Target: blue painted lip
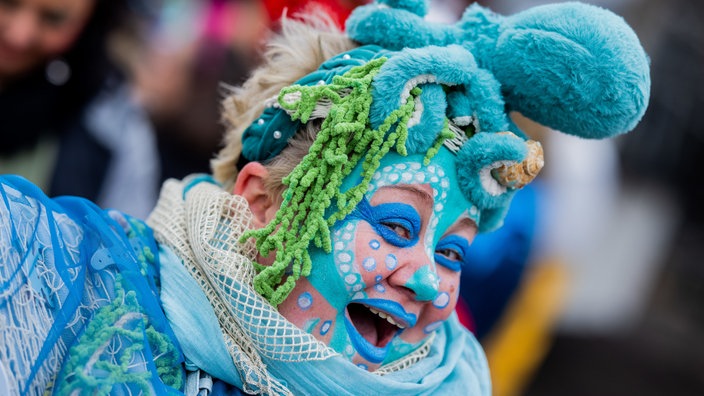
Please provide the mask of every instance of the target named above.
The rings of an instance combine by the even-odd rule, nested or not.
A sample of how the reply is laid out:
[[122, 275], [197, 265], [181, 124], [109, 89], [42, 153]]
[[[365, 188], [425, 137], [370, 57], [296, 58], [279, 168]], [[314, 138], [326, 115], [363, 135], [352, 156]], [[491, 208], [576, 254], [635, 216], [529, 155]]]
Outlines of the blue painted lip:
[[352, 345], [359, 355], [371, 363], [382, 363], [388, 354], [391, 343], [390, 341], [385, 347], [377, 347], [371, 344], [366, 339], [365, 340], [346, 316], [344, 319], [345, 326]]
[[[344, 318], [345, 326], [352, 345], [359, 355], [368, 361], [374, 363], [382, 363], [388, 354], [392, 343], [391, 341], [385, 347], [378, 347], [369, 343], [357, 330], [346, 314]], [[396, 322], [408, 327], [413, 327], [417, 322], [417, 318], [415, 314], [407, 313], [401, 304], [394, 301], [382, 299], [358, 299], [350, 302], [368, 306], [391, 315]], [[399, 330], [394, 337], [398, 336], [403, 330]]]
[[406, 312], [402, 305], [392, 300], [380, 299], [357, 299], [350, 302], [366, 305], [391, 315], [397, 322], [405, 326], [406, 328], [415, 326], [417, 322], [417, 318], [415, 314]]

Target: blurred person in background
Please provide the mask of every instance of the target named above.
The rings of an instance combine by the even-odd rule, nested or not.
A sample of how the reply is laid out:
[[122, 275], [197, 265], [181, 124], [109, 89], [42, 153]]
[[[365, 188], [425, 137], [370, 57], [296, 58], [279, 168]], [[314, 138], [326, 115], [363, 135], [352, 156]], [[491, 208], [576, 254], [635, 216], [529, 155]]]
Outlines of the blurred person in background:
[[290, 1], [268, 0], [165, 0], [159, 16], [138, 56], [134, 56], [130, 66], [134, 73], [139, 101], [143, 104], [154, 127], [160, 159], [160, 179], [181, 178], [192, 173], [209, 172], [209, 162], [219, 149], [222, 128], [219, 112], [219, 104], [223, 94], [223, 87], [240, 85], [259, 62], [262, 44], [271, 31], [276, 29], [282, 15], [294, 15], [313, 5], [329, 14], [338, 27], [343, 28], [346, 19], [355, 7], [369, 0], [304, 0]]
[[129, 58], [129, 67], [134, 75], [136, 96], [145, 109], [153, 126], [159, 155], [159, 179], [180, 178], [192, 173], [209, 171], [209, 162], [219, 147], [222, 128], [218, 107], [222, 96], [221, 84], [235, 85], [241, 83], [258, 60], [259, 41], [264, 37], [266, 25], [261, 4], [257, 1], [205, 0], [165, 0], [156, 19], [144, 41]]
[[20, 174], [29, 178], [52, 196], [69, 194], [86, 197], [104, 206], [115, 207], [137, 216], [145, 216], [155, 201], [158, 188], [155, 161], [157, 157], [150, 126], [144, 114], [131, 98], [126, 76], [109, 52], [109, 42], [121, 28], [134, 27], [131, 23], [148, 15], [149, 3], [123, 0], [1, 0], [0, 9], [0, 172]]

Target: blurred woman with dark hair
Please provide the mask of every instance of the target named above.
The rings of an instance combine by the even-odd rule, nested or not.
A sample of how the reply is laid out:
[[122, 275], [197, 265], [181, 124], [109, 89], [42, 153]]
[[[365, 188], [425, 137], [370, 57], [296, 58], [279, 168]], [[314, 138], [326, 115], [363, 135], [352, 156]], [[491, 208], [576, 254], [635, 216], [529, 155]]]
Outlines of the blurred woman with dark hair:
[[[156, 156], [151, 129], [140, 109], [136, 107], [125, 87], [126, 77], [110, 54], [108, 42], [119, 29], [135, 18], [126, 0], [0, 0], [0, 142], [0, 170], [4, 173], [19, 173], [31, 179], [51, 195], [80, 195], [97, 201], [102, 205], [118, 207], [136, 215], [145, 215], [155, 200], [158, 173], [151, 164]], [[135, 187], [128, 201], [113, 191], [111, 185], [126, 182], [125, 175], [130, 175], [129, 183]]]

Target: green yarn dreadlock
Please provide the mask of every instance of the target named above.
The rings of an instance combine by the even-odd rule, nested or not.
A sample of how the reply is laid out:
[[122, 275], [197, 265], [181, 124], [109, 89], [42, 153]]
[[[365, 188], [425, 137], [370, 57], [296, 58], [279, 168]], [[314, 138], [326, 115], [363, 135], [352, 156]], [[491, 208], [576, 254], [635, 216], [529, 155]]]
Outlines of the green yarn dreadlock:
[[[377, 129], [371, 129], [369, 121], [372, 81], [387, 58], [379, 58], [351, 69], [343, 75], [335, 76], [330, 85], [303, 86], [295, 85], [283, 89], [279, 96], [280, 106], [291, 113], [291, 118], [306, 123], [319, 103], [329, 101], [332, 105], [308, 153], [282, 183], [288, 187], [283, 196], [283, 202], [274, 220], [262, 229], [246, 231], [241, 240], [254, 238], [259, 252], [264, 256], [276, 249], [275, 262], [269, 266], [255, 264], [258, 273], [254, 278], [254, 288], [274, 306], [278, 306], [290, 293], [299, 278], [310, 274], [312, 264], [308, 249], [311, 241], [327, 252], [331, 251], [330, 227], [338, 220], [345, 218], [360, 202], [381, 159], [393, 148], [401, 155], [406, 155], [407, 124], [414, 111], [414, 100], [420, 93], [420, 89], [414, 88], [406, 102], [388, 116]], [[340, 191], [341, 184], [361, 160], [362, 164], [361, 182], [347, 191]], [[334, 200], [337, 206], [326, 219], [325, 215]]]

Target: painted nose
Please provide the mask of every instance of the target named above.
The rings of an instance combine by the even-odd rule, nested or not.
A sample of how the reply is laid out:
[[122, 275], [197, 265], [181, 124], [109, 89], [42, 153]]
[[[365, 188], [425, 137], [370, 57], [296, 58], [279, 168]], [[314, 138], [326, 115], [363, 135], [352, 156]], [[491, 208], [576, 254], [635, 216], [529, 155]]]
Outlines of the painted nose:
[[426, 264], [421, 266], [409, 277], [404, 286], [411, 290], [415, 293], [415, 299], [418, 301], [432, 301], [437, 297], [439, 290], [439, 279], [437, 273], [436, 273], [434, 264]]
[[[415, 300], [425, 302], [434, 300], [437, 296], [439, 292], [439, 278], [437, 274], [435, 264], [428, 256], [420, 243], [418, 245], [398, 256], [390, 255], [394, 262], [393, 267], [397, 267], [389, 279], [390, 284], [397, 286], [403, 287], [413, 292]], [[387, 267], [391, 269], [388, 265], [387, 261]]]

